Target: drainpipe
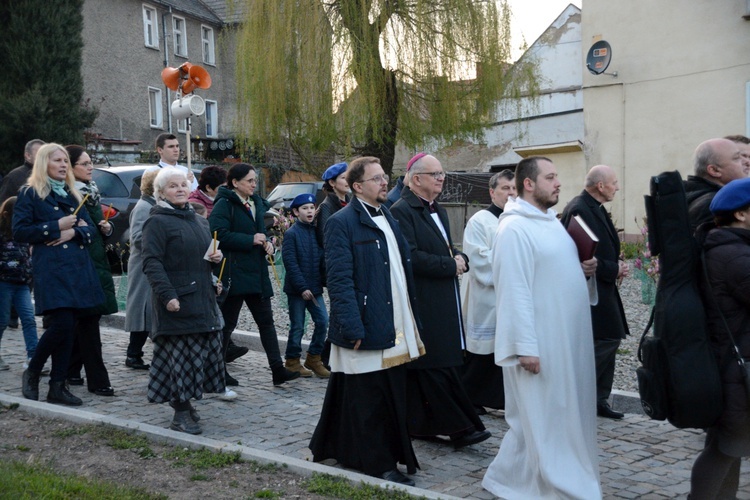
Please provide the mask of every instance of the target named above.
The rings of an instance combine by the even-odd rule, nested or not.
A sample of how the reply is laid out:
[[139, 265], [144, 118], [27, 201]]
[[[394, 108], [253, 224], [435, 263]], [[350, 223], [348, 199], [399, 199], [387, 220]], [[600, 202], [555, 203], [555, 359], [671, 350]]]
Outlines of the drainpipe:
[[[166, 20], [167, 14], [162, 15], [162, 28], [164, 44], [164, 68], [169, 67], [169, 49], [167, 41], [167, 31]], [[168, 129], [168, 132], [172, 133], [172, 124], [171, 101], [171, 90], [165, 85], [167, 100]], [[170, 5], [168, 8], [168, 13], [171, 17], [172, 12], [172, 8]]]

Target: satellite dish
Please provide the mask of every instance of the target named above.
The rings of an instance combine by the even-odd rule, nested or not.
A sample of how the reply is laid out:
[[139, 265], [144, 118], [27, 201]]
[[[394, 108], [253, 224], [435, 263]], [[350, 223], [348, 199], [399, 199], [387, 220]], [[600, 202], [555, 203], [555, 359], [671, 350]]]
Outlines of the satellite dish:
[[[605, 72], [610, 63], [612, 55], [611, 47], [609, 43], [603, 40], [600, 40], [592, 45], [588, 52], [586, 62], [587, 69], [594, 75], [606, 74]], [[617, 76], [616, 72], [611, 75]]]

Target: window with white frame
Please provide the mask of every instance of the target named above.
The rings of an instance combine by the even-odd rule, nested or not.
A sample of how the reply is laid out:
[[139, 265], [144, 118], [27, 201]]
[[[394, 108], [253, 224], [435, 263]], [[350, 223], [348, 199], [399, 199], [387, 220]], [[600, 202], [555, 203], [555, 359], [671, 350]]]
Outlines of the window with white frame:
[[144, 42], [147, 47], [154, 48], [159, 48], [157, 12], [155, 8], [144, 4], [143, 7]]
[[150, 124], [151, 128], [163, 128], [162, 102], [161, 89], [150, 87], [148, 89]]
[[202, 34], [203, 62], [206, 64], [215, 65], [215, 49], [214, 32], [213, 28], [204, 25], [203, 24], [201, 28]]
[[185, 119], [180, 119], [182, 120], [177, 120], [177, 131], [180, 133], [186, 133], [187, 131], [187, 120]]
[[205, 111], [206, 133], [206, 137], [218, 137], [218, 107], [216, 101], [205, 100]]
[[184, 18], [173, 15], [172, 19], [173, 23], [173, 33], [174, 49], [175, 55], [182, 57], [188, 57], [187, 44], [186, 23]]

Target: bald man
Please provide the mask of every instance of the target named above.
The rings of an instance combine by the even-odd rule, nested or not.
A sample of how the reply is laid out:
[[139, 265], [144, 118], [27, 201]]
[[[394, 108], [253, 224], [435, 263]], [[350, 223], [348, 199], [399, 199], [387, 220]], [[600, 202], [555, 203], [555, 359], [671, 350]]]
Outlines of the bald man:
[[597, 403], [597, 415], [605, 418], [620, 419], [625, 415], [612, 409], [609, 402], [614, 377], [616, 356], [621, 340], [627, 336], [629, 332], [617, 284], [618, 280], [628, 274], [628, 266], [620, 257], [620, 241], [615, 228], [608, 213], [604, 207], [604, 203], [611, 202], [619, 189], [617, 176], [611, 167], [604, 165], [597, 165], [590, 170], [585, 179], [585, 187], [581, 194], [571, 200], [564, 210], [562, 216], [562, 222], [567, 227], [574, 216], [579, 215], [598, 237], [599, 241], [595, 254], [598, 264], [595, 274], [599, 298], [597, 305], [591, 307], [596, 373]]
[[738, 143], [724, 138], [715, 138], [703, 142], [696, 149], [694, 155], [694, 175], [690, 175], [684, 183], [691, 227], [693, 233], [700, 224], [714, 220], [709, 208], [712, 199], [720, 188], [733, 180], [747, 177], [750, 173], [750, 163], [742, 157], [743, 150]]

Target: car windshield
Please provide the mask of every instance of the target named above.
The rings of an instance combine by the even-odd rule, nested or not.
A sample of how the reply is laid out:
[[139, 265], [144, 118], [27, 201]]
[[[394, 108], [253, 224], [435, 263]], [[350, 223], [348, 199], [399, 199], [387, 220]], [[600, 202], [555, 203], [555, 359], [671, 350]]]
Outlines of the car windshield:
[[281, 201], [293, 200], [297, 195], [311, 192], [311, 187], [314, 184], [300, 183], [296, 183], [294, 184], [281, 184], [276, 186], [269, 195], [267, 199], [271, 204]]
[[109, 172], [99, 169], [94, 169], [93, 174], [93, 180], [96, 184], [102, 197], [128, 197], [130, 193], [128, 189], [120, 179], [118, 176], [111, 172]]

